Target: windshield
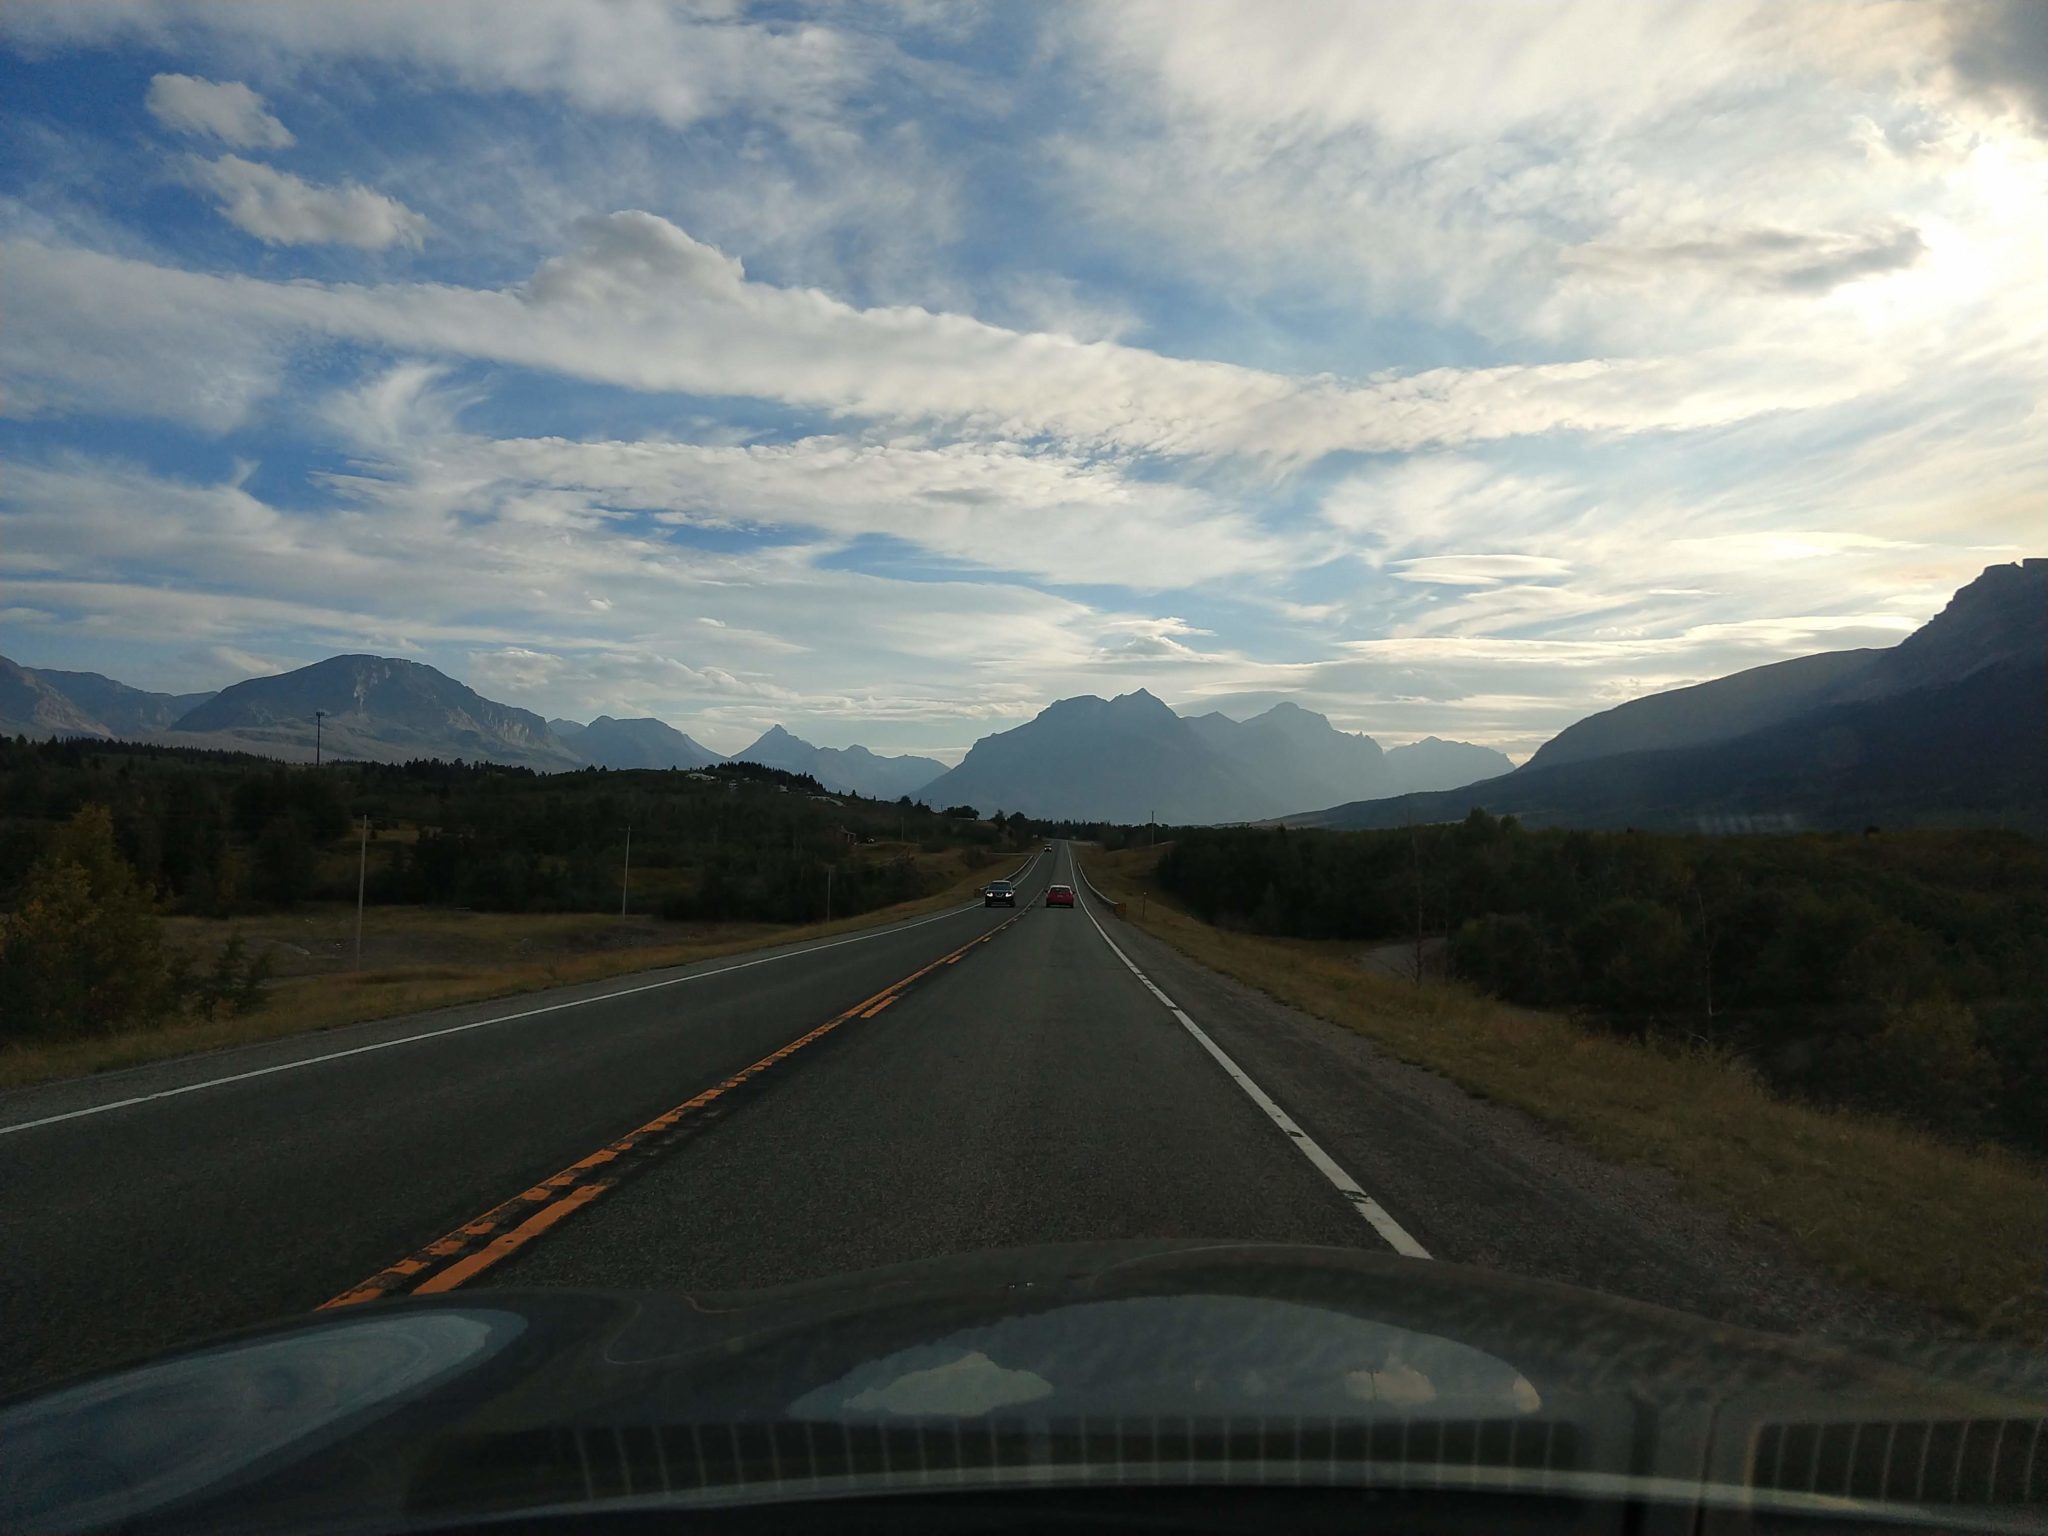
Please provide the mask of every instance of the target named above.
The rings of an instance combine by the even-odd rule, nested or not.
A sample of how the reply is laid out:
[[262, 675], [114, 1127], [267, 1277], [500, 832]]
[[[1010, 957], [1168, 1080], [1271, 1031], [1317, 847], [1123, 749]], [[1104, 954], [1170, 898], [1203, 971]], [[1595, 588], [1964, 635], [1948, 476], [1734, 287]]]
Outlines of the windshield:
[[[859, 1352], [778, 1310], [816, 1356], [777, 1355], [746, 1329], [674, 1342], [666, 1389], [632, 1383], [637, 1424], [908, 1424], [918, 1403], [982, 1402], [1042, 1464], [1066, 1417], [1515, 1419], [1571, 1427], [1575, 1474], [1651, 1475], [1609, 1447], [1614, 1405], [1692, 1389], [1721, 1416], [1690, 1467], [1756, 1493], [1899, 1492], [1813, 1424], [1945, 1423], [2037, 1425], [2048, 1325], [2048, 10], [2030, 0], [1496, 5], [450, 1], [428, 6], [12, 0], [0, 33], [0, 1413], [66, 1391], [0, 1488], [81, 1488], [170, 1421], [214, 1426], [206, 1476], [134, 1462], [126, 1484], [180, 1510], [313, 1444], [423, 1490], [480, 1434], [611, 1433], [601, 1389], [635, 1336], [587, 1295], [727, 1319], [817, 1285], [849, 1329], [908, 1287], [930, 1310]], [[1116, 1291], [1179, 1243], [1367, 1259], [1305, 1301], [1263, 1266], [1197, 1298]], [[2033, 1500], [2030, 1427], [1927, 1443], [1987, 1505]], [[1739, 1383], [1690, 1335], [1639, 1348], [1642, 1307], [1771, 1342]], [[1070, 1359], [1039, 1329], [1039, 1257], [1127, 1243], [1057, 1308]], [[1380, 1262], [1548, 1327], [1484, 1339], [1484, 1308], [1415, 1317]], [[1205, 1376], [1143, 1319], [1214, 1317]], [[1832, 1348], [1895, 1374], [1831, 1377], [1805, 1351]], [[271, 1353], [195, 1364], [255, 1327]], [[711, 1368], [741, 1338], [757, 1384]]]

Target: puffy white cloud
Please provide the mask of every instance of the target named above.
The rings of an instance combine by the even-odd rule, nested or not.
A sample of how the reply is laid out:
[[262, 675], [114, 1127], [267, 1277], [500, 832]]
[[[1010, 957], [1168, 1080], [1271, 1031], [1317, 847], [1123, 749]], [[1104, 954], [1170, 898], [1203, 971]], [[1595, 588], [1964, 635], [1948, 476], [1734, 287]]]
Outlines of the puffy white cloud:
[[147, 109], [160, 124], [182, 133], [215, 137], [238, 147], [279, 149], [291, 146], [296, 140], [284, 124], [266, 109], [262, 96], [241, 82], [216, 82], [185, 74], [161, 73], [153, 77], [145, 98]]
[[336, 244], [377, 251], [395, 245], [418, 248], [430, 227], [426, 219], [394, 199], [352, 182], [334, 187], [320, 186], [263, 164], [229, 154], [211, 161], [192, 159], [187, 167], [195, 182], [218, 195], [223, 216], [248, 233], [270, 245]]

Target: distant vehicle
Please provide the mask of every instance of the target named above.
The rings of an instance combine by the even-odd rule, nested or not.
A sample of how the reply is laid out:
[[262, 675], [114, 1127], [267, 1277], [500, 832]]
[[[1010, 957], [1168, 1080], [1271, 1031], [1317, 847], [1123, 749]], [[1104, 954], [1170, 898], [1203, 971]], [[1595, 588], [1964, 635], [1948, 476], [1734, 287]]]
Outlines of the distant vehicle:
[[1046, 907], [1062, 906], [1072, 908], [1075, 904], [1075, 894], [1072, 887], [1060, 883], [1049, 886], [1045, 900]]
[[1049, 853], [1054, 851], [1054, 845], [1049, 842], [1044, 845], [1044, 851]]
[[1014, 908], [1017, 904], [1016, 890], [1010, 881], [995, 881], [984, 889], [985, 907], [1004, 905]]

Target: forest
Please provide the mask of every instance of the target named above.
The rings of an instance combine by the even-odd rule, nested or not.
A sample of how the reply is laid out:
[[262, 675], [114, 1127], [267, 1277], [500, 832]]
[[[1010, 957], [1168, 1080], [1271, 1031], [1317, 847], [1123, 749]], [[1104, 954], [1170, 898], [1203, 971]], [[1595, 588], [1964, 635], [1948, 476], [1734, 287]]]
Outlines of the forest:
[[1384, 943], [1441, 936], [1456, 977], [1507, 1002], [1566, 1011], [1597, 1027], [1737, 1054], [1778, 1087], [1819, 1101], [1871, 1107], [1953, 1137], [1990, 1138], [2048, 1153], [2048, 847], [2019, 833], [1930, 831], [1723, 837], [1530, 829], [1476, 810], [1462, 822], [1367, 833], [1244, 828], [1180, 830], [1159, 861], [1157, 880], [1205, 921], [1271, 935]]
[[813, 779], [741, 762], [695, 772], [637, 770], [539, 774], [528, 769], [432, 760], [395, 765], [337, 762], [315, 769], [236, 754], [84, 740], [0, 740], [0, 1040], [128, 1027], [184, 1010], [261, 1006], [261, 964], [238, 951], [196, 973], [186, 958], [165, 953], [152, 925], [165, 913], [229, 919], [334, 901], [397, 904], [512, 912], [636, 912], [675, 920], [795, 923], [846, 917], [930, 894], [933, 877], [917, 855], [961, 847], [985, 849], [990, 859], [1027, 847], [1035, 829], [1021, 816], [991, 818], [828, 793]]

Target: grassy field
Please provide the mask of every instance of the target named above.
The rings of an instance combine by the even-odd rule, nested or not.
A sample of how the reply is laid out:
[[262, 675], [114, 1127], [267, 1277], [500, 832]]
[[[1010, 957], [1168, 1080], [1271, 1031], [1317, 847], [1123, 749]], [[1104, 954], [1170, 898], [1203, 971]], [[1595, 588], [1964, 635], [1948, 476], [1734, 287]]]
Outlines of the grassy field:
[[1086, 874], [1106, 896], [1125, 901], [1125, 918], [1212, 969], [1237, 978], [1288, 1004], [1357, 1031], [1402, 1059], [1440, 1072], [1474, 1094], [1520, 1108], [1601, 1157], [1667, 1168], [1693, 1194], [1745, 1222], [1767, 1222], [1823, 1266], [1846, 1279], [1903, 1296], [1987, 1333], [2038, 1341], [2048, 1332], [2043, 1270], [2048, 1221], [2048, 1170], [2004, 1151], [1954, 1146], [1877, 1118], [1810, 1107], [1776, 1097], [1738, 1064], [1702, 1053], [1665, 1051], [1581, 1029], [1563, 1017], [1500, 1005], [1456, 984], [1403, 980], [1366, 969], [1357, 943], [1271, 939], [1226, 931], [1202, 923], [1161, 893], [1150, 877], [1157, 850], [1085, 855]]
[[270, 955], [276, 975], [263, 1010], [246, 1016], [184, 1021], [162, 1028], [0, 1051], [0, 1089], [96, 1073], [182, 1055], [707, 959], [742, 951], [858, 930], [943, 909], [968, 899], [981, 885], [1018, 862], [1019, 856], [955, 849], [919, 858], [944, 886], [929, 897], [828, 924], [799, 926], [687, 923], [586, 914], [494, 914], [408, 907], [370, 907], [364, 917], [364, 970], [354, 970], [354, 907], [304, 907], [293, 913], [220, 921], [176, 917], [165, 922], [167, 941], [210, 954], [238, 931], [252, 951]]

